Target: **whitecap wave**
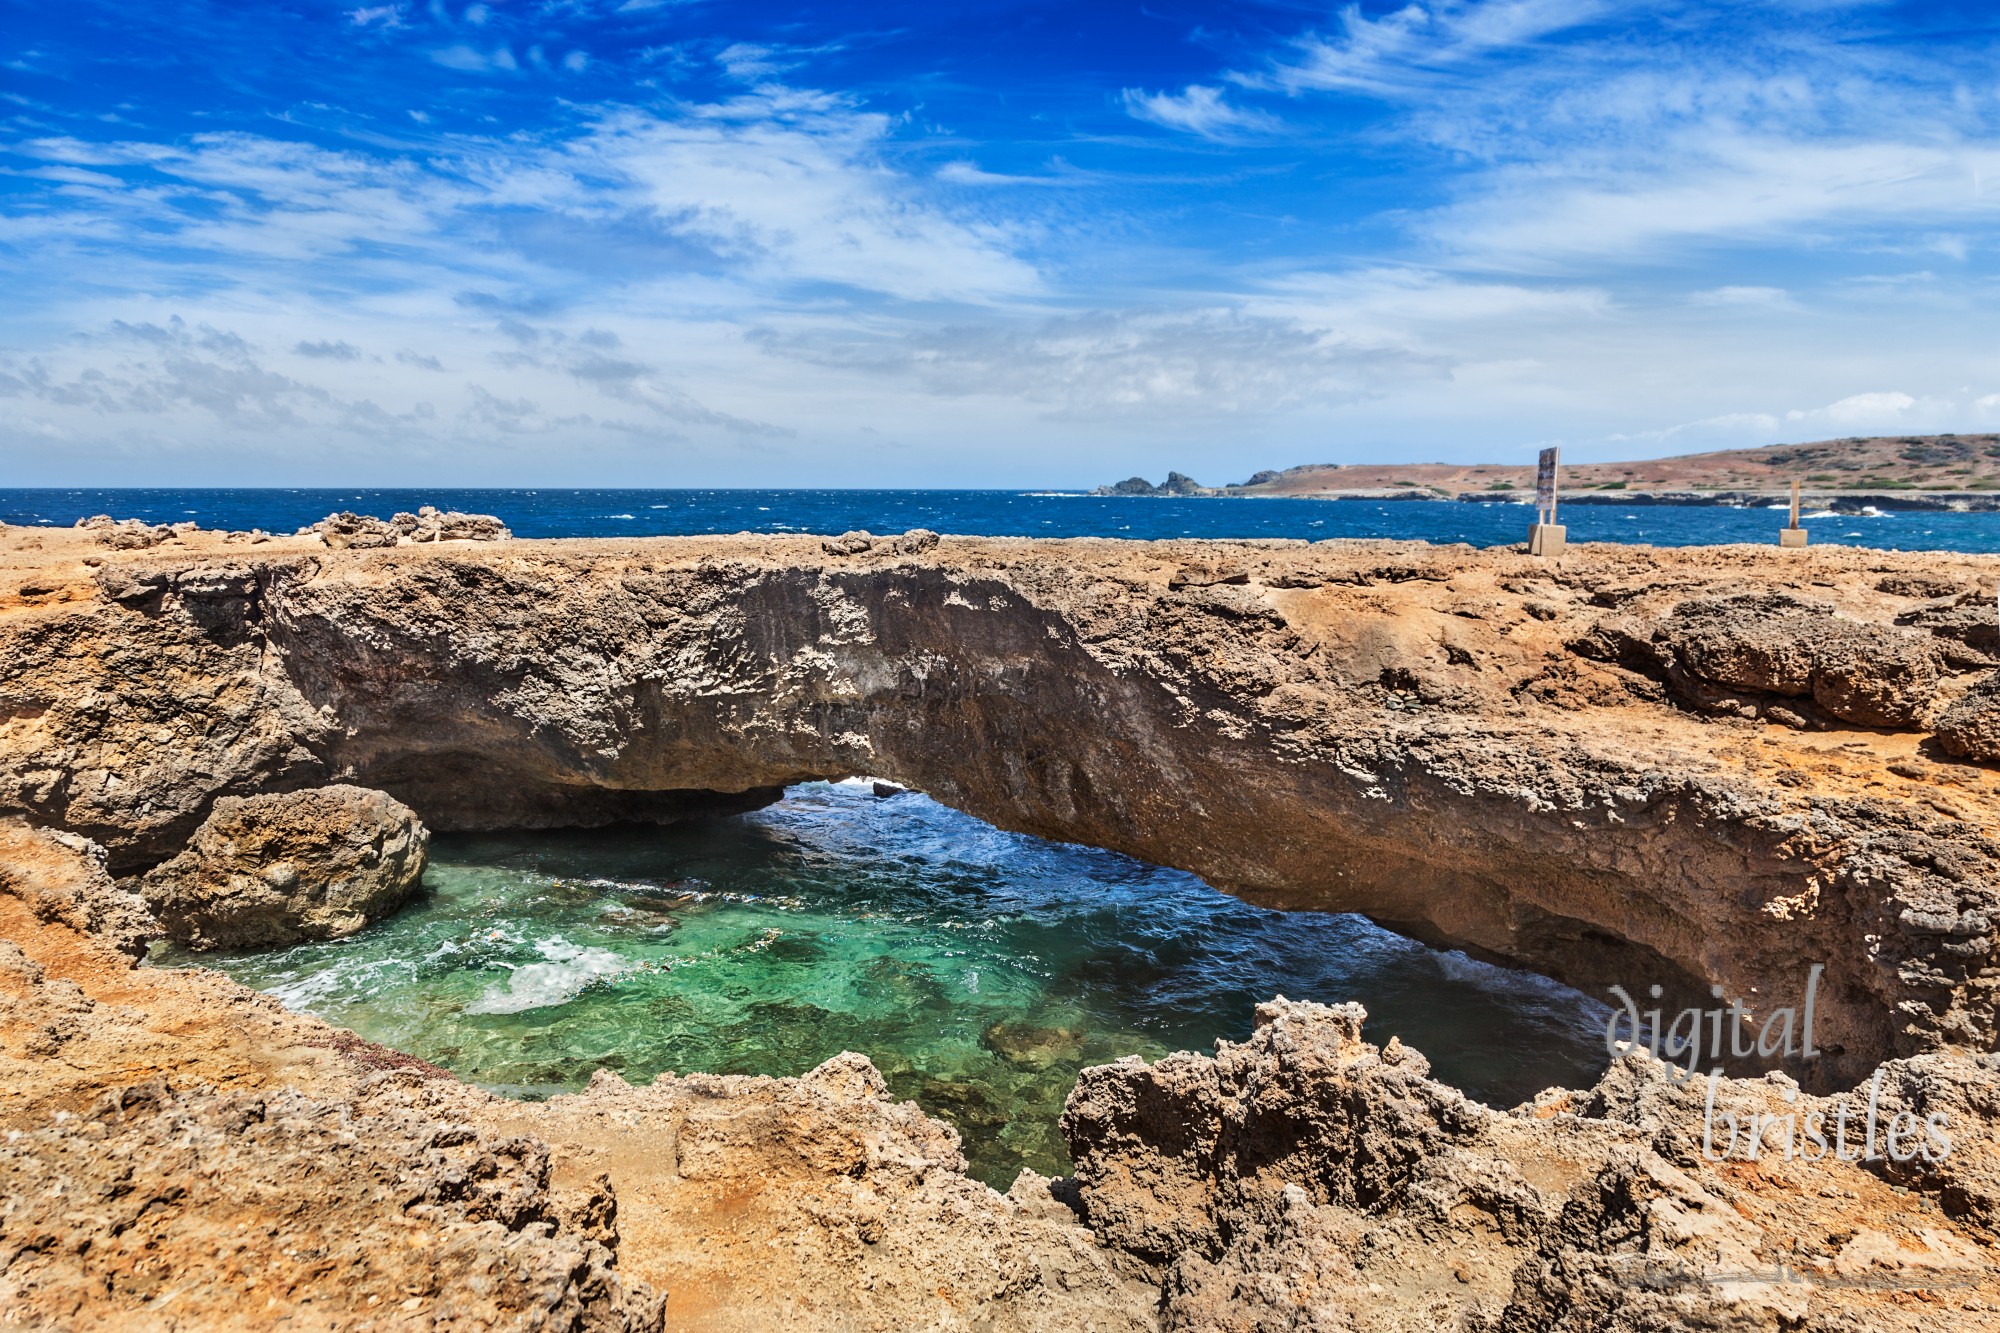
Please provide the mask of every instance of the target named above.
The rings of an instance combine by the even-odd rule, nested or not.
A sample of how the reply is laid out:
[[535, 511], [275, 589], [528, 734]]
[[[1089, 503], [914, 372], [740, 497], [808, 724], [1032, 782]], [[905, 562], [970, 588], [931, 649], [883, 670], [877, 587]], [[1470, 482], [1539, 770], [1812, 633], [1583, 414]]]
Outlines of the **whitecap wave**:
[[482, 998], [465, 1008], [467, 1014], [508, 1014], [563, 1004], [574, 998], [594, 979], [613, 976], [628, 970], [627, 960], [609, 949], [574, 945], [558, 936], [536, 942], [537, 950], [546, 961], [514, 966], [506, 987], [491, 987]]

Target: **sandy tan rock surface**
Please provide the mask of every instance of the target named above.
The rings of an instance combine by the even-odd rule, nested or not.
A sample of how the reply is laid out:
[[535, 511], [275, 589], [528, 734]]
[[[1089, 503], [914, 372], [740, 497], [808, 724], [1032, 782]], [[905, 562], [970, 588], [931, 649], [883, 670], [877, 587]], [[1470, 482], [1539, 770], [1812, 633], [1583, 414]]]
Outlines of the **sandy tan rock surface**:
[[1780, 1151], [1777, 1129], [1756, 1161], [1730, 1151], [1719, 1124], [1822, 1112], [1832, 1139], [1836, 1102], [1805, 1097], [1785, 1078], [1722, 1081], [1713, 1114], [1701, 1078], [1677, 1086], [1649, 1055], [1617, 1063], [1592, 1091], [1556, 1094], [1510, 1112], [1492, 1111], [1431, 1080], [1423, 1056], [1393, 1041], [1381, 1050], [1360, 1039], [1361, 1009], [1279, 1001], [1261, 1006], [1248, 1041], [1218, 1043], [1214, 1058], [1187, 1054], [1085, 1070], [1063, 1116], [1085, 1215], [1105, 1243], [1161, 1265], [1164, 1328], [1254, 1333], [1299, 1329], [1385, 1333], [1424, 1329], [2000, 1329], [2000, 1272], [1992, 1245], [1999, 1149], [1990, 1133], [1996, 1084], [1996, 1061], [1924, 1057], [1890, 1066], [1891, 1107], [1953, 1105], [1963, 1137], [1934, 1167], [1957, 1184], [1910, 1190], [1908, 1169], [1865, 1168], [1793, 1135], [1797, 1152]]
[[1157, 1291], [1140, 1262], [1097, 1246], [1071, 1212], [1031, 1177], [1005, 1197], [966, 1177], [956, 1131], [888, 1098], [881, 1077], [862, 1056], [842, 1056], [801, 1079], [690, 1076], [636, 1089], [603, 1074], [587, 1093], [540, 1105], [512, 1102], [463, 1085], [436, 1068], [298, 1014], [211, 971], [139, 969], [99, 938], [36, 916], [35, 900], [83, 854], [56, 844], [0, 881], [0, 1321], [34, 1329], [205, 1329], [209, 1328], [623, 1330], [897, 1329], [1115, 1331], [1154, 1328]]
[[[176, 856], [222, 798], [353, 783], [390, 792], [436, 829], [584, 824], [754, 807], [803, 778], [875, 774], [1014, 829], [1125, 850], [1275, 907], [1362, 911], [1404, 931], [1530, 964], [1586, 986], [1660, 984], [1669, 1011], [1721, 988], [1758, 1018], [1798, 999], [1817, 963], [1821, 1056], [1791, 1064], [1808, 1097], [1845, 1093], [1892, 1059], [1889, 1098], [1991, 1128], [1995, 1008], [1992, 917], [2000, 902], [2000, 780], [1934, 731], [1981, 699], [1994, 648], [1966, 610], [1992, 601], [2000, 559], [1842, 550], [1573, 548], [1563, 560], [1403, 543], [1145, 543], [791, 538], [479, 543], [329, 550], [314, 536], [251, 544], [193, 532], [127, 551], [80, 533], [0, 533], [0, 805], [24, 821], [0, 829], [0, 935], [13, 942], [0, 1115], [27, 1135], [65, 1111], [155, 1156], [166, 1115], [226, 1138], [236, 1094], [297, 1089], [304, 1120], [422, 1115], [549, 1143], [549, 1247], [613, 1239], [585, 1204], [601, 1171], [617, 1201], [617, 1281], [666, 1290], [668, 1328], [887, 1327], [1209, 1327], [1229, 1313], [1247, 1328], [1424, 1327], [1440, 1308], [1470, 1328], [1514, 1302], [1548, 1328], [1669, 1328], [1708, 1318], [1707, 1275], [1793, 1253], [1895, 1265], [1922, 1228], [1863, 1224], [1900, 1206], [1937, 1212], [1941, 1252], [1991, 1262], [1993, 1155], [1969, 1138], [1940, 1170], [1709, 1179], [1678, 1164], [1684, 1107], [1610, 1085], [1507, 1118], [1428, 1083], [1414, 1052], [1313, 1056], [1352, 1131], [1245, 1175], [1242, 1155], [1178, 1170], [1168, 1203], [1129, 1206], [1191, 1256], [1104, 1226], [1118, 1192], [1086, 1165], [1100, 1245], [1038, 1181], [1004, 1197], [964, 1180], [948, 1130], [880, 1099], [861, 1065], [802, 1080], [671, 1080], [526, 1107], [483, 1095], [203, 974], [131, 970], [112, 944], [133, 942], [132, 898], [114, 882]], [[1805, 1305], [1735, 1303], [1716, 1326], [1868, 1328], [1876, 1307], [1938, 1311], [1930, 1296], [1854, 1286]], [[1703, 1257], [1694, 1292], [1624, 1296], [1590, 1255], [1655, 1253], [1647, 1227], [1695, 1237], [1658, 1252]], [[1411, 1292], [1445, 1277], [1418, 1250], [1485, 1246], [1439, 1308], [1366, 1274], [1371, 1253], [1403, 1254]], [[1163, 1151], [1156, 1122], [1088, 1138], [1143, 1176]], [[161, 1110], [98, 1112], [104, 1094], [165, 1077]], [[1544, 1111], [1573, 1153], [1559, 1172], [1527, 1128]], [[1846, 1205], [1730, 1220], [1826, 1188]], [[1301, 1136], [1278, 1104], [1238, 1136]], [[1498, 1240], [1444, 1191], [1453, 1163]], [[401, 1140], [382, 1143], [382, 1171], [427, 1170]], [[76, 1137], [71, 1127], [23, 1159], [27, 1180]], [[1355, 1145], [1386, 1145], [1372, 1178], [1349, 1170]], [[37, 1290], [73, 1290], [89, 1266], [44, 1275]], [[302, 1142], [243, 1141], [252, 1158], [303, 1151]], [[575, 1302], [611, 1289], [573, 1268]], [[1395, 1202], [1420, 1178], [1446, 1203]], [[1255, 1082], [1262, 1057], [1222, 1055]], [[541, 1310], [571, 1299], [537, 1280]]]
[[436, 829], [584, 824], [753, 807], [799, 779], [867, 773], [914, 787], [1002, 826], [1134, 853], [1274, 907], [1357, 910], [1407, 932], [1528, 964], [1586, 987], [1662, 983], [1672, 1006], [1724, 994], [1795, 998], [1814, 962], [1827, 966], [1819, 1001], [1826, 1056], [1802, 1078], [1858, 1079], [1884, 1057], [1995, 1042], [1996, 776], [1953, 755], [1930, 730], [1988, 675], [1960, 627], [1896, 623], [1968, 597], [1990, 601], [2000, 562], [1980, 557], [1820, 549], [1579, 547], [1553, 565], [1515, 552], [1401, 543], [1144, 543], [949, 539], [913, 555], [889, 538], [834, 556], [816, 538], [464, 543], [335, 552], [298, 538], [244, 549], [198, 533], [145, 552], [107, 552], [86, 533], [15, 533], [0, 541], [0, 803], [102, 843], [120, 874], [175, 855], [219, 798], [348, 781], [390, 792]]

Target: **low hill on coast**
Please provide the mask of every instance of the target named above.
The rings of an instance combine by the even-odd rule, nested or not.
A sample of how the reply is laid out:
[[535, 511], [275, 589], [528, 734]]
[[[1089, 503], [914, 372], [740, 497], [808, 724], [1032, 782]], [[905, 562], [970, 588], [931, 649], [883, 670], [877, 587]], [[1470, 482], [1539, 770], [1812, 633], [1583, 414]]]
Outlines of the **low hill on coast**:
[[[1660, 459], [1566, 464], [1561, 475], [1565, 500], [1713, 504], [1754, 503], [1787, 493], [1796, 479], [1808, 495], [1840, 497], [1850, 503], [1879, 502], [1883, 507], [2000, 508], [2000, 434], [1860, 437], [1683, 455]], [[1177, 472], [1157, 487], [1139, 477], [1098, 489], [1098, 494], [1318, 497], [1508, 500], [1532, 492], [1536, 478], [1533, 464], [1311, 464], [1257, 473], [1240, 483], [1209, 487]]]

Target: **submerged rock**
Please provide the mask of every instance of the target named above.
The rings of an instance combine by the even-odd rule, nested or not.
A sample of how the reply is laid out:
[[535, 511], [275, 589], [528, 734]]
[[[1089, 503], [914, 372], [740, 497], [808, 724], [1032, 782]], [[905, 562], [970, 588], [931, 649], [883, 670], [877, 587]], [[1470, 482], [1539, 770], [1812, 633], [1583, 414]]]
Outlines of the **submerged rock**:
[[1082, 1055], [1085, 1037], [1083, 1033], [1073, 1028], [1033, 1026], [1002, 1020], [989, 1025], [983, 1033], [983, 1043], [1014, 1065], [1036, 1070], [1045, 1069], [1057, 1064], [1078, 1061]]
[[337, 784], [304, 791], [219, 800], [184, 852], [144, 876], [143, 895], [171, 939], [197, 949], [271, 947], [348, 935], [397, 909], [416, 889], [425, 865], [429, 834], [409, 808], [383, 792]]

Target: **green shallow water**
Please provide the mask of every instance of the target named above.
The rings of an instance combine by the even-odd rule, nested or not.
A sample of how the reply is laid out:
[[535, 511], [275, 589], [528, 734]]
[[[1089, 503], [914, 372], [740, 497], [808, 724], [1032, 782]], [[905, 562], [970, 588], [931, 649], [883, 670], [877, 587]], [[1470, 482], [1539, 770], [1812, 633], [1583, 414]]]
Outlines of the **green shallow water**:
[[212, 966], [307, 1011], [504, 1093], [532, 1097], [579, 1089], [599, 1066], [641, 1083], [664, 1071], [795, 1075], [848, 1048], [869, 1054], [896, 1092], [959, 1126], [975, 1175], [1003, 1189], [1023, 1165], [1054, 1175], [1068, 1168], [1055, 1120], [1080, 1068], [1135, 1053], [1149, 1058], [1248, 1034], [1255, 1004], [1274, 995], [1368, 1006], [1372, 1040], [1397, 1035], [1429, 1056], [1437, 1075], [1494, 1104], [1513, 1104], [1550, 1085], [1584, 1086], [1604, 1067], [1602, 1005], [1555, 983], [1420, 946], [1353, 916], [1265, 911], [1216, 892], [1194, 877], [1106, 852], [1001, 832], [913, 793], [884, 800], [852, 782], [795, 787], [780, 804], [744, 817], [665, 827], [436, 839], [424, 896], [393, 918], [349, 939], [236, 957], [162, 952], [155, 962]]

